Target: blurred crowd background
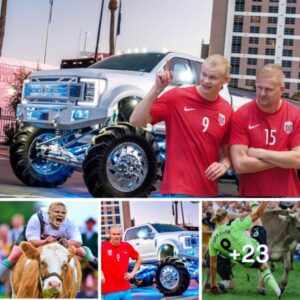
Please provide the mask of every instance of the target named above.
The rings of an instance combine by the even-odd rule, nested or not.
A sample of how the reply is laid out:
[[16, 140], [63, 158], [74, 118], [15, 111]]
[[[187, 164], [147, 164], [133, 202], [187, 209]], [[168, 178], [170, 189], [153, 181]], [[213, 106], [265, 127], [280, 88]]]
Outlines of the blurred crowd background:
[[[210, 221], [212, 217], [218, 208], [223, 208], [227, 210], [228, 214], [235, 215], [241, 215], [246, 214], [251, 212], [250, 205], [251, 201], [215, 201], [217, 202], [209, 201], [203, 201], [202, 206], [202, 229], [205, 231], [213, 231], [216, 225]], [[268, 205], [267, 210], [282, 209], [288, 209], [295, 212], [300, 212], [300, 202], [296, 201], [269, 201]]]
[[[215, 224], [210, 221], [212, 217], [218, 208], [223, 208], [227, 210], [229, 215], [233, 218], [243, 216], [251, 213], [250, 205], [251, 201], [203, 201], [202, 206], [202, 250], [204, 254], [206, 252], [208, 243], [211, 236], [215, 228]], [[300, 202], [296, 201], [269, 201], [268, 204], [267, 210], [272, 210], [287, 209], [296, 212], [300, 212]], [[298, 247], [296, 252], [300, 251], [300, 248]]]
[[[16, 240], [31, 216], [38, 211], [41, 206], [47, 206], [47, 204], [39, 202], [25, 202], [5, 201], [0, 203], [0, 263], [3, 259], [7, 258]], [[81, 214], [80, 223], [75, 223], [79, 228], [81, 232], [84, 245], [88, 246], [92, 251], [94, 255], [98, 257], [98, 239], [97, 222], [96, 218], [88, 216], [84, 219], [81, 216], [85, 214], [82, 210], [78, 209], [78, 214]], [[98, 271], [90, 267], [86, 262], [82, 261], [81, 263], [83, 276], [81, 288], [76, 297], [77, 298], [98, 298]], [[4, 281], [0, 281], [0, 298], [11, 298], [10, 276], [8, 276]], [[68, 214], [71, 219], [76, 219], [76, 216]], [[66, 203], [67, 207], [70, 204]]]

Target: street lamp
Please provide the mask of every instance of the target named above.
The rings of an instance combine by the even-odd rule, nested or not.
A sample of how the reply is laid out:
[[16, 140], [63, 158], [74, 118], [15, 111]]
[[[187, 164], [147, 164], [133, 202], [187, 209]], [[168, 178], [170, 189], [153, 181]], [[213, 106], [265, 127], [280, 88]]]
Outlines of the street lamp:
[[49, 0], [50, 8], [49, 13], [49, 17], [47, 26], [46, 39], [45, 45], [44, 58], [44, 65], [46, 62], [47, 50], [48, 44], [48, 40], [49, 26], [51, 22], [52, 14], [52, 12], [53, 0]]
[[100, 17], [99, 22], [97, 35], [96, 46], [94, 56], [95, 60], [97, 60], [98, 53], [98, 49], [100, 36], [102, 21], [103, 13], [104, 0], [102, 0], [102, 2], [100, 12]]
[[86, 52], [86, 44], [87, 36], [89, 33], [90, 32], [85, 32], [84, 45], [84, 52]]

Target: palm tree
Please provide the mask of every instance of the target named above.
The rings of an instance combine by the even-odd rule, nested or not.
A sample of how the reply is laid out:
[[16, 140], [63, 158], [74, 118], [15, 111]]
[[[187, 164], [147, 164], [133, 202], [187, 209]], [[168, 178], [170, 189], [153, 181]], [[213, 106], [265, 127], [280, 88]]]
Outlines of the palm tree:
[[7, 11], [7, 1], [9, 0], [2, 0], [1, 10], [0, 21], [0, 57], [2, 56], [2, 52], [4, 36], [5, 32], [6, 17]]
[[116, 11], [118, 7], [117, 2], [117, 0], [110, 0], [109, 3], [109, 10], [111, 11], [110, 26], [110, 37], [109, 41], [110, 47], [109, 54], [111, 55], [115, 54], [115, 30], [114, 32], [115, 24], [115, 11]]

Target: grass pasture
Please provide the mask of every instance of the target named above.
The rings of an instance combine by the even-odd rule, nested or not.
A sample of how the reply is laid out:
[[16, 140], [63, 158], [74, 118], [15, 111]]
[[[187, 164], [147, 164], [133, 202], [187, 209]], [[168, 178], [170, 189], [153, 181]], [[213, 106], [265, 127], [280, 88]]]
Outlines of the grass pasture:
[[[233, 272], [235, 284], [235, 289], [226, 293], [218, 295], [214, 295], [204, 290], [202, 298], [204, 300], [268, 300], [272, 300], [277, 299], [274, 293], [267, 286], [267, 295], [261, 295], [257, 293], [256, 289], [258, 281], [258, 274], [256, 269], [248, 269], [238, 265], [233, 268]], [[300, 300], [300, 260], [294, 260], [294, 270], [289, 273], [288, 285], [281, 298], [281, 300]], [[276, 270], [273, 274], [277, 282], [279, 282], [282, 274], [282, 263], [276, 263]], [[203, 279], [204, 277], [207, 269], [203, 269]]]

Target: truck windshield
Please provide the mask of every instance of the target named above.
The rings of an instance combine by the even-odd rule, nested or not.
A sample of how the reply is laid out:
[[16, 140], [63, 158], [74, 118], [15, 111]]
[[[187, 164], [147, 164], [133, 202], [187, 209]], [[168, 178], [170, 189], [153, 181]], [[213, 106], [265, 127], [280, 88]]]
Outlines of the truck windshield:
[[151, 224], [156, 230], [156, 231], [160, 233], [167, 232], [172, 232], [185, 231], [187, 230], [183, 228], [175, 225], [167, 224], [161, 224], [155, 223], [157, 224]]
[[116, 55], [103, 60], [97, 62], [89, 67], [90, 68], [100, 69], [123, 70], [130, 71], [147, 72], [151, 72], [156, 65], [165, 55], [164, 53], [139, 53], [137, 54], [130, 54]]

